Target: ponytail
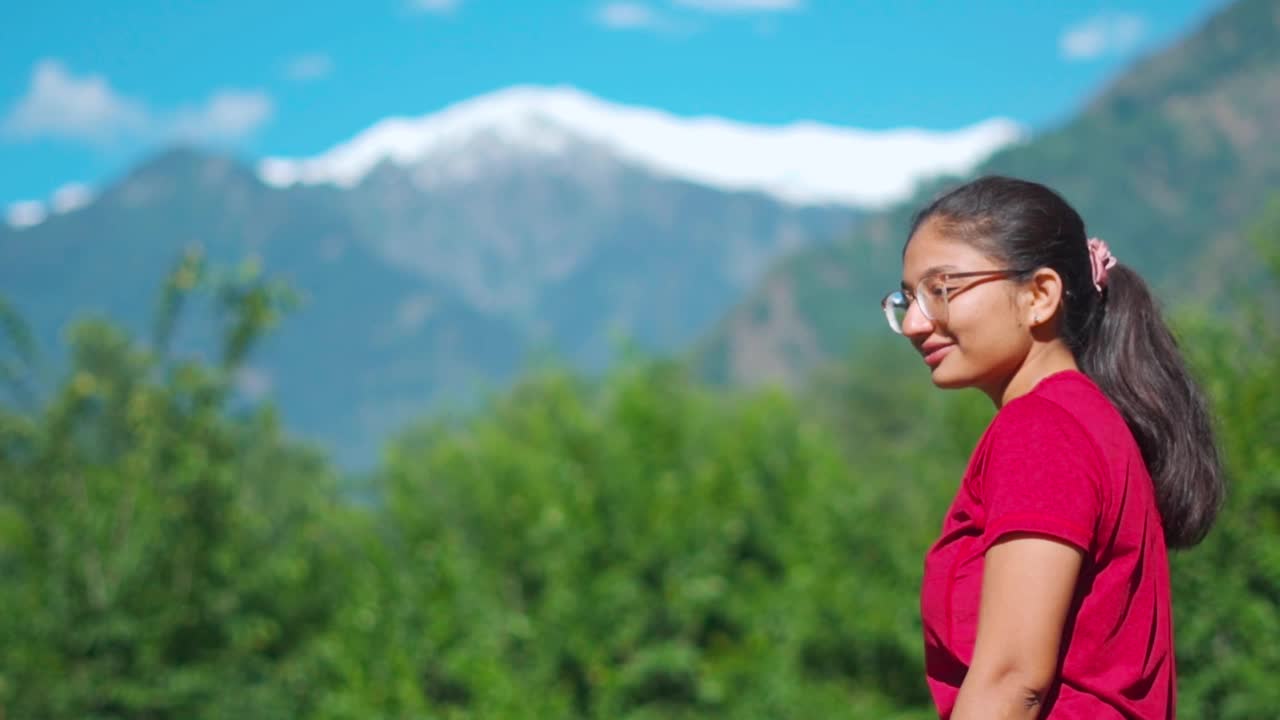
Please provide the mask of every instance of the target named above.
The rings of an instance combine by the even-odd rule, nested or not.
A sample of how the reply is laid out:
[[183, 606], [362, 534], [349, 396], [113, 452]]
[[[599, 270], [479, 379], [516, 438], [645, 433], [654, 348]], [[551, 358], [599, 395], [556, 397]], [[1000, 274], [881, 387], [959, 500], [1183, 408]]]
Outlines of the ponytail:
[[1224, 499], [1224, 484], [1207, 404], [1185, 365], [1174, 336], [1165, 323], [1148, 286], [1138, 274], [1122, 264], [1109, 271], [1102, 301], [1097, 305], [1087, 339], [1078, 358], [1082, 369], [1120, 410], [1136, 440], [1153, 481], [1167, 545], [1178, 549], [1196, 545], [1206, 536]]

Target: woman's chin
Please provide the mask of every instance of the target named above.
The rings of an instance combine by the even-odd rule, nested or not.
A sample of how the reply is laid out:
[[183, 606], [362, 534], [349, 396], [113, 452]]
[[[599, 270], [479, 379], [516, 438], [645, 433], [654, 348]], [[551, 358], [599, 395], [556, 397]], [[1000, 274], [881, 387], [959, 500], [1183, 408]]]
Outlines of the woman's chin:
[[972, 386], [972, 379], [954, 371], [953, 369], [947, 367], [947, 363], [945, 361], [931, 370], [931, 379], [934, 385], [941, 389], [958, 389]]

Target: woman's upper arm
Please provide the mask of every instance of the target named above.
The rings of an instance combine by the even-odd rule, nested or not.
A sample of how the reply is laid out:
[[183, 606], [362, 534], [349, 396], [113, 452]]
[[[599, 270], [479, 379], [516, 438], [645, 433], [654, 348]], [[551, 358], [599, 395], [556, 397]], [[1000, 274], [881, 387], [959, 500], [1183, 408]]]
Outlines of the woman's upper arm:
[[986, 551], [976, 641], [968, 678], [965, 683], [1015, 685], [1029, 693], [1045, 693], [1056, 676], [1064, 626], [1074, 598], [1077, 581], [1083, 562], [1083, 551], [1071, 544], [1041, 535], [1018, 533], [1003, 536]]

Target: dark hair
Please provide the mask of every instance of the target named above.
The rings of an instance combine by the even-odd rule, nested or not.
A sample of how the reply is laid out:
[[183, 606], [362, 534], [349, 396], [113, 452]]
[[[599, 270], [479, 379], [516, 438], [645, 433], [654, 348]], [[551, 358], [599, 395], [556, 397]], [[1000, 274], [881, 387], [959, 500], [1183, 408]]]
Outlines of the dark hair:
[[1189, 548], [1202, 540], [1209, 530], [1223, 501], [1224, 485], [1210, 416], [1203, 396], [1191, 375], [1146, 283], [1135, 271], [1120, 263], [1110, 270], [1102, 293], [1095, 288], [1083, 218], [1059, 195], [1040, 183], [988, 175], [943, 194], [915, 216], [910, 235], [929, 219], [941, 223], [942, 232], [976, 246], [1014, 268], [1051, 268], [1061, 276], [1064, 285], [1062, 337], [1082, 369], [1119, 409], [1135, 438], [1153, 481], [1168, 546]]

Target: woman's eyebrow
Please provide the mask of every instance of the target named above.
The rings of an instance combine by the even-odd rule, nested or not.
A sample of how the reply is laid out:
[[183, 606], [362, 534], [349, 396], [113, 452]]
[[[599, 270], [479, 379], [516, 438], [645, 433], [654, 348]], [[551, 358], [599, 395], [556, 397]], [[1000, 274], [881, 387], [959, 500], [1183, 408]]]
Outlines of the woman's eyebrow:
[[[949, 272], [958, 270], [958, 266], [950, 264], [943, 264], [930, 267], [921, 274], [921, 278], [934, 274]], [[901, 289], [905, 291], [912, 289], [913, 285], [909, 285], [904, 278], [901, 282]]]

